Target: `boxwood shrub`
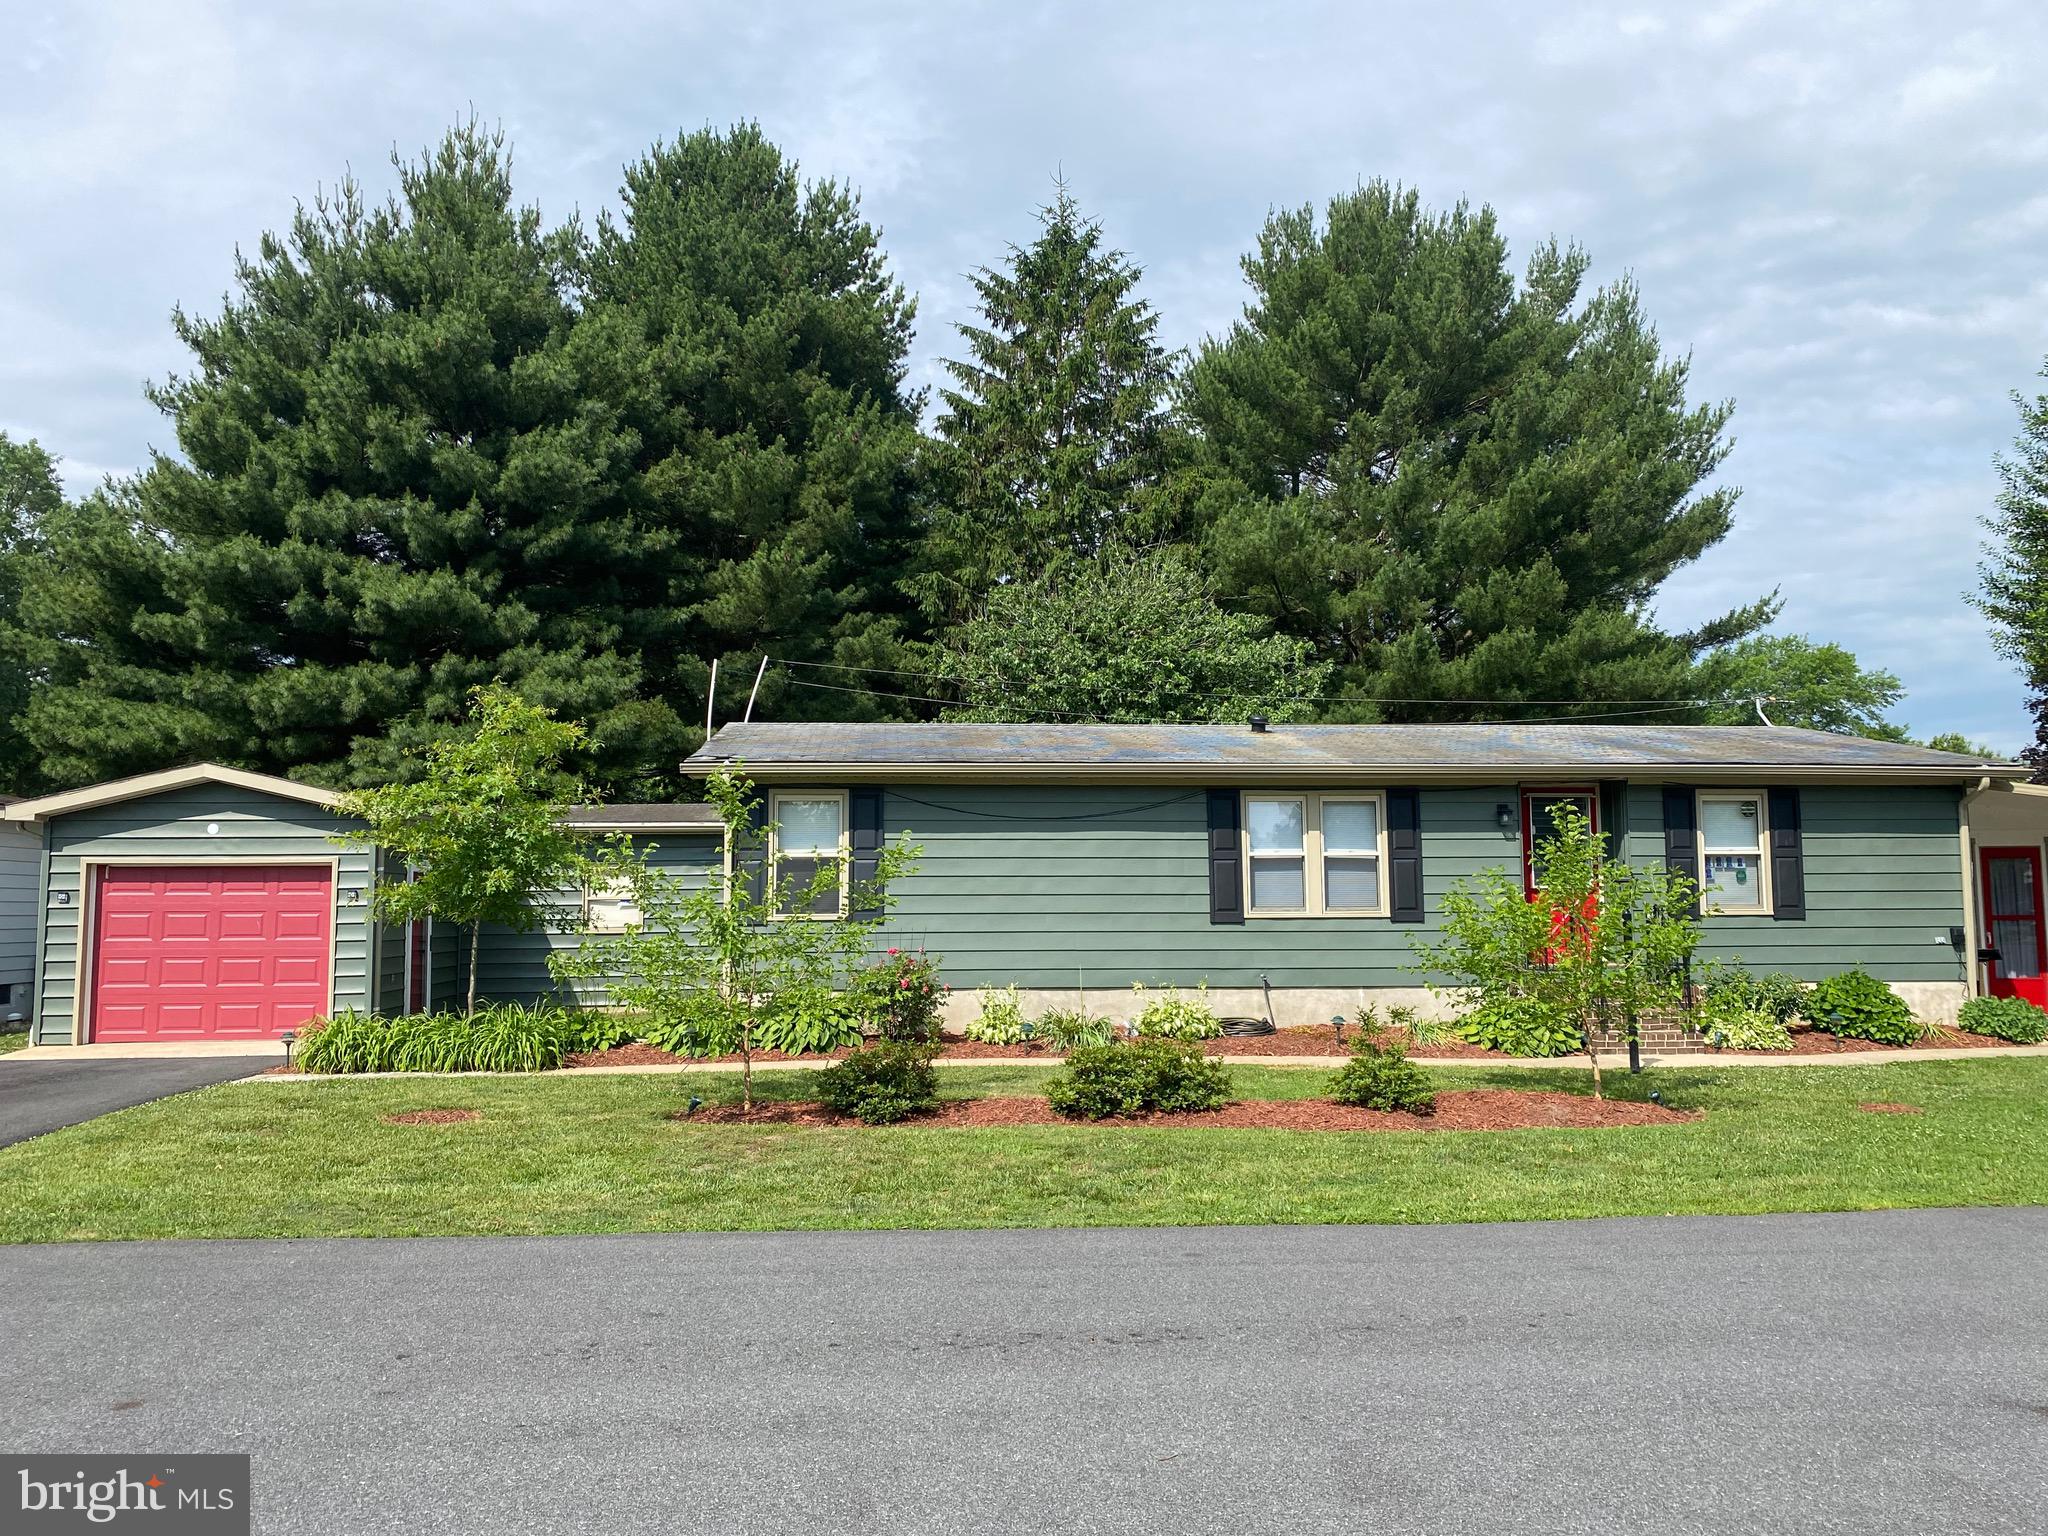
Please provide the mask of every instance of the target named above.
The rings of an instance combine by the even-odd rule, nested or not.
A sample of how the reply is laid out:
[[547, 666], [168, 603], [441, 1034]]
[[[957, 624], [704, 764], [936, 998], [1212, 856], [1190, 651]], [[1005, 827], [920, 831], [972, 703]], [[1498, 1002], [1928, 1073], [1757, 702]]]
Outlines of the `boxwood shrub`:
[[1405, 1111], [1426, 1116], [1434, 1111], [1436, 1098], [1423, 1071], [1407, 1060], [1400, 1045], [1381, 1047], [1368, 1038], [1359, 1041], [1349, 1062], [1332, 1077], [1331, 1096], [1336, 1103], [1383, 1111]]
[[1889, 986], [1858, 968], [1824, 979], [1801, 999], [1801, 1012], [1812, 1024], [1841, 1038], [1858, 1038], [1889, 1045], [1912, 1045], [1926, 1033], [1905, 1002]]
[[938, 1101], [936, 1074], [932, 1064], [935, 1048], [932, 1044], [906, 1041], [884, 1041], [854, 1052], [817, 1075], [820, 1100], [838, 1113], [852, 1116], [867, 1124], [895, 1123], [935, 1108]]
[[1069, 1118], [1094, 1119], [1159, 1112], [1176, 1113], [1214, 1109], [1229, 1101], [1229, 1077], [1221, 1062], [1205, 1056], [1198, 1046], [1162, 1038], [1080, 1047], [1070, 1053], [1063, 1068], [1047, 1086], [1046, 1095], [1054, 1111]]
[[1957, 1022], [1962, 1029], [2019, 1044], [2038, 1044], [2048, 1040], [2048, 1012], [2022, 999], [2014, 997], [1977, 997], [1964, 1002]]

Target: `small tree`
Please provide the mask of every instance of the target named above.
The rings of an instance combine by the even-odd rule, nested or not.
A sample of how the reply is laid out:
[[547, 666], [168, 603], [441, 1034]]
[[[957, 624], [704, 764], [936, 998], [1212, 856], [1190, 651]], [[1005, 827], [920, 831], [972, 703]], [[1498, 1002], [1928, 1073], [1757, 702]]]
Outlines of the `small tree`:
[[707, 782], [708, 797], [724, 823], [729, 858], [700, 885], [691, 886], [640, 859], [625, 863], [616, 875], [630, 885], [642, 919], [625, 933], [587, 942], [576, 952], [550, 955], [549, 966], [558, 977], [605, 977], [613, 1000], [646, 1013], [657, 1027], [687, 1034], [710, 1055], [736, 1051], [741, 1056], [744, 1109], [752, 1110], [751, 1058], [757, 1029], [768, 1014], [780, 1007], [821, 1003], [848, 983], [872, 951], [872, 937], [893, 902], [889, 886], [914, 869], [919, 849], [900, 838], [880, 850], [874, 877], [846, 888], [847, 917], [819, 921], [803, 916], [842, 885], [842, 870], [829, 860], [802, 886], [752, 878], [773, 828], [753, 819], [757, 803], [751, 784], [737, 768], [714, 773]]
[[584, 729], [524, 700], [501, 683], [471, 690], [471, 715], [462, 732], [428, 746], [418, 781], [349, 793], [341, 800], [340, 810], [369, 824], [367, 833], [343, 834], [337, 841], [372, 843], [387, 854], [386, 873], [373, 894], [373, 912], [382, 922], [401, 923], [429, 916], [469, 926], [467, 1010], [475, 1012], [480, 927], [494, 922], [519, 931], [570, 926], [579, 914], [560, 897], [624, 858], [615, 846], [597, 844], [562, 825], [569, 808], [590, 798], [563, 761], [586, 742]]
[[1553, 829], [1533, 850], [1542, 890], [1531, 900], [1518, 875], [1496, 867], [1456, 883], [1445, 899], [1442, 939], [1414, 941], [1417, 955], [1429, 968], [1462, 978], [1442, 989], [1483, 1004], [1526, 999], [1577, 1025], [1591, 1065], [1596, 1098], [1603, 1096], [1599, 1041], [1603, 1029], [1632, 1040], [1643, 1015], [1681, 1005], [1686, 966], [1701, 937], [1694, 882], [1659, 867], [1639, 867], [1607, 856], [1605, 842], [1582, 813], [1566, 805], [1554, 812]]

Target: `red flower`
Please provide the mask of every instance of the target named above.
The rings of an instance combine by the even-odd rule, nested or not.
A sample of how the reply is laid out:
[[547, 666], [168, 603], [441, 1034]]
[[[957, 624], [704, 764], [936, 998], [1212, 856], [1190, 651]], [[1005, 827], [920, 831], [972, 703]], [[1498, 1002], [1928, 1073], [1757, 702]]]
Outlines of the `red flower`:
[[901, 988], [906, 990], [911, 988], [912, 984], [911, 979], [905, 978], [901, 983]]
[[898, 956], [901, 952], [898, 948], [892, 947], [887, 950], [887, 954], [892, 957]]

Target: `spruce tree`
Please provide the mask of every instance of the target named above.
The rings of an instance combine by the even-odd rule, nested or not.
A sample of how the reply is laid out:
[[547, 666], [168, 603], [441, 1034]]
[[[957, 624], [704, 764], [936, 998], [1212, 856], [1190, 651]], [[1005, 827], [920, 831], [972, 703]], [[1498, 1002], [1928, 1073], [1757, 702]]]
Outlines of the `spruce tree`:
[[[1332, 201], [1320, 222], [1309, 208], [1273, 215], [1243, 267], [1252, 291], [1243, 320], [1199, 351], [1185, 397], [1203, 444], [1201, 501], [1218, 589], [1337, 665], [1338, 718], [1429, 719], [1491, 714], [1501, 699], [1606, 701], [1686, 698], [1693, 652], [1743, 638], [1775, 610], [1769, 598], [1683, 637], [1661, 633], [1646, 610], [1661, 582], [1726, 534], [1736, 491], [1701, 488], [1723, 460], [1728, 404], [1686, 405], [1687, 363], [1665, 357], [1626, 280], [1581, 298], [1587, 256], [1552, 242], [1537, 249], [1518, 284], [1490, 209], [1428, 213], [1414, 193], [1376, 182]], [[1509, 714], [1565, 713], [1548, 704]]]
[[2028, 689], [2028, 709], [2033, 721], [2033, 742], [2021, 755], [2032, 768], [2034, 781], [2048, 784], [2048, 392], [2029, 400], [2016, 391], [2011, 398], [2022, 419], [2013, 454], [1996, 460], [2001, 484], [1995, 512], [1985, 520], [1988, 534], [1975, 603], [1992, 622], [1995, 649], [2020, 667]]
[[213, 317], [174, 316], [192, 368], [150, 391], [175, 427], [182, 459], [160, 454], [133, 483], [78, 510], [49, 548], [24, 615], [50, 679], [29, 710], [28, 729], [53, 780], [86, 781], [203, 757], [342, 787], [401, 778], [418, 752], [453, 729], [471, 689], [499, 678], [531, 700], [590, 726], [595, 780], [616, 789], [672, 764], [685, 739], [661, 683], [677, 631], [662, 578], [661, 547], [632, 514], [634, 434], [620, 412], [627, 370], [596, 335], [579, 335], [571, 296], [579, 238], [514, 203], [503, 139], [470, 122], [417, 164], [397, 160], [398, 195], [373, 207], [350, 179], [236, 264], [236, 291]]
[[1028, 247], [1013, 247], [1004, 269], [983, 268], [973, 276], [981, 322], [957, 326], [969, 356], [945, 364], [956, 386], [942, 392], [933, 512], [913, 585], [926, 611], [942, 622], [957, 622], [997, 581], [1027, 579], [1064, 559], [1092, 557], [1113, 541], [1146, 544], [1174, 532], [1174, 521], [1164, 489], [1177, 446], [1166, 409], [1176, 359], [1156, 341], [1157, 315], [1136, 293], [1142, 269], [1105, 243], [1100, 224], [1086, 218], [1062, 182], [1052, 205], [1040, 211], [1041, 233]]
[[[831, 181], [808, 181], [753, 124], [722, 132], [706, 129], [657, 145], [625, 171], [621, 218], [601, 220], [587, 268], [588, 321], [606, 334], [629, 378], [634, 506], [661, 544], [666, 596], [678, 615], [671, 656], [679, 691], [689, 699], [690, 740], [700, 737], [709, 661], [720, 657], [718, 718], [740, 712], [763, 654], [834, 668], [898, 665], [910, 610], [895, 581], [912, 535], [920, 401], [904, 387], [914, 305], [894, 277], [853, 192]], [[871, 715], [886, 702], [832, 689], [858, 679], [858, 672], [770, 669], [760, 707], [782, 719]]]

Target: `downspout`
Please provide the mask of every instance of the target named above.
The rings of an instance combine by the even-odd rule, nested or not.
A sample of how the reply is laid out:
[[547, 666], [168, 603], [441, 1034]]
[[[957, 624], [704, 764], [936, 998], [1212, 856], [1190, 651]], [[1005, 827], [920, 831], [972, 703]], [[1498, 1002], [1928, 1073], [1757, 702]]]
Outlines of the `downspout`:
[[1992, 780], [1986, 775], [1962, 795], [1959, 808], [1959, 851], [1962, 880], [1961, 887], [1964, 943], [1962, 952], [1965, 974], [1966, 999], [1977, 997], [1979, 985], [1979, 949], [1976, 889], [1977, 883], [1971, 823], [1971, 808], [1976, 799], [1990, 789]]

